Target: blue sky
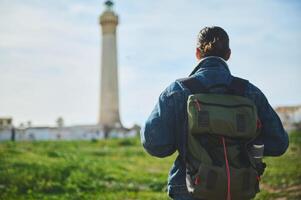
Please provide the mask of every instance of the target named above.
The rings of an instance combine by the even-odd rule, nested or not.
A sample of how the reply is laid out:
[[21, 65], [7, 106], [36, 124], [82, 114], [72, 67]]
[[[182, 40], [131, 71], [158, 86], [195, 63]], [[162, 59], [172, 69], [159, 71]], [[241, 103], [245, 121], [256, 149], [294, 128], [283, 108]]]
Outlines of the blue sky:
[[[118, 48], [120, 87], [120, 98], [121, 117], [124, 124], [129, 126], [135, 123], [142, 124], [150, 113], [161, 91], [176, 79], [187, 76], [197, 62], [194, 56], [196, 37], [197, 33], [203, 26], [221, 25], [229, 34], [232, 56], [228, 63], [232, 74], [248, 79], [264, 92], [272, 106], [301, 104], [300, 78], [301, 72], [300, 63], [301, 53], [299, 49], [301, 45], [301, 1], [287, 0], [245, 1], [233, 0], [229, 1], [171, 0], [156, 1], [144, 0], [116, 1], [115, 10], [121, 19], [118, 29]], [[0, 0], [0, 104], [0, 116], [13, 116], [15, 125], [31, 120], [34, 125], [54, 125], [56, 120], [60, 115], [64, 118], [67, 125], [78, 124], [93, 124], [97, 122], [99, 107], [101, 34], [97, 20], [104, 8], [102, 0], [82, 0], [46, 1], [32, 0], [25, 1], [17, 0]]]

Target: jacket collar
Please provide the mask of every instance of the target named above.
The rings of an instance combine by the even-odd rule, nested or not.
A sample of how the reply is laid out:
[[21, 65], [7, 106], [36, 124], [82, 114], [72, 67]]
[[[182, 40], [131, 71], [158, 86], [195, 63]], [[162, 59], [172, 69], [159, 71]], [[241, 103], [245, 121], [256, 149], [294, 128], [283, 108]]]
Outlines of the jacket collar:
[[217, 68], [223, 70], [225, 70], [230, 73], [229, 67], [228, 66], [226, 62], [223, 58], [215, 56], [208, 56], [208, 57], [201, 59], [198, 64], [195, 68], [190, 75], [191, 76], [196, 73], [198, 73], [206, 69], [213, 68]]

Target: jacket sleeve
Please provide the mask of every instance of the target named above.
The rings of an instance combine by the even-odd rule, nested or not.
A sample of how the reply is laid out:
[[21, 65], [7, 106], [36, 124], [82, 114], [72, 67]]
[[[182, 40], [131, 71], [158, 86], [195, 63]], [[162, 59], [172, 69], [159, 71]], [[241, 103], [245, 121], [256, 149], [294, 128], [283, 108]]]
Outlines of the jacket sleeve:
[[284, 154], [288, 147], [289, 142], [288, 137], [288, 135], [284, 129], [281, 121], [277, 114], [271, 106], [268, 101], [264, 94], [257, 88], [255, 88], [257, 95], [256, 100], [256, 104], [258, 111], [258, 115], [262, 125], [261, 135], [256, 139], [262, 141], [265, 146], [264, 149], [264, 156], [279, 156], [283, 154]]
[[165, 157], [173, 154], [176, 150], [175, 139], [174, 135], [175, 123], [175, 108], [174, 100], [170, 94], [169, 96], [166, 90], [160, 95], [158, 102], [147, 120], [144, 127], [141, 132], [141, 141], [143, 145], [147, 152], [153, 156], [160, 157]]

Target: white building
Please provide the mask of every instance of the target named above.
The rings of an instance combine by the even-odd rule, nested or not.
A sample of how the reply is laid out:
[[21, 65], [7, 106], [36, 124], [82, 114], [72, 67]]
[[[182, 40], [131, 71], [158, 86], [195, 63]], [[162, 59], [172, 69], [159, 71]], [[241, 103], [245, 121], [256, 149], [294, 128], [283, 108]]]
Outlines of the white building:
[[[79, 126], [59, 127], [39, 127], [17, 128], [5, 128], [0, 130], [0, 141], [4, 141], [11, 140], [13, 134], [15, 134], [14, 138], [17, 141], [53, 140], [96, 140], [105, 138], [105, 134], [104, 129], [97, 125], [87, 125], [83, 126]], [[123, 129], [113, 129], [109, 130], [107, 134], [111, 138], [121, 138], [134, 137], [137, 133], [138, 129]]]
[[297, 128], [297, 124], [299, 124], [300, 126], [301, 120], [301, 105], [297, 106], [288, 106], [278, 107], [275, 109], [281, 120], [285, 129], [289, 132]]

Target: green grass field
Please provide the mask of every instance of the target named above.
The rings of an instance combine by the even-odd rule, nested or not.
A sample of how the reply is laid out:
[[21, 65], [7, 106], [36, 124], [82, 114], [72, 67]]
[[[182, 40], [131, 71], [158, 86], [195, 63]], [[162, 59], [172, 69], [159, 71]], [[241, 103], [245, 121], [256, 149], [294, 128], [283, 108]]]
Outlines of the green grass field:
[[[99, 141], [78, 141], [66, 142], [62, 141], [42, 142], [8, 142], [0, 143], [0, 199], [103, 199], [107, 200], [114, 199], [121, 200], [140, 199], [144, 200], [157, 199], [168, 199], [166, 192], [166, 184], [168, 171], [176, 155], [163, 159], [154, 158], [146, 154], [140, 144], [137, 138], [131, 139], [114, 139]], [[294, 133], [290, 135], [291, 141], [290, 147], [288, 151], [284, 156], [277, 158], [268, 158], [264, 160], [268, 163], [268, 167], [262, 179], [262, 191], [255, 199], [301, 199], [301, 133]]]

